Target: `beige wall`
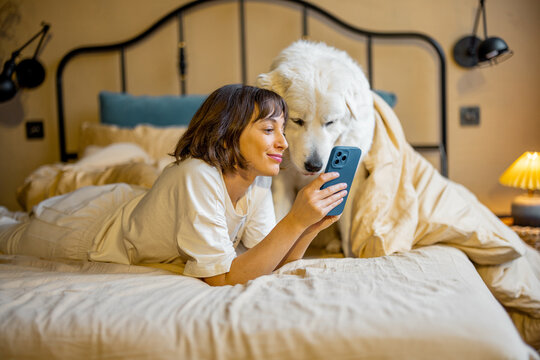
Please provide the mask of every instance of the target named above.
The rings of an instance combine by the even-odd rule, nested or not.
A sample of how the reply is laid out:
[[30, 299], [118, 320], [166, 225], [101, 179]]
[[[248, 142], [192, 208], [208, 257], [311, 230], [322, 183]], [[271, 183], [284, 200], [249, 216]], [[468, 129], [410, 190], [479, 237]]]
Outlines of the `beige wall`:
[[[486, 0], [489, 34], [503, 36], [515, 53], [512, 59], [493, 67], [469, 70], [458, 67], [450, 57], [455, 40], [471, 31], [477, 4], [475, 0], [448, 0], [440, 1], [418, 0], [311, 0], [353, 25], [373, 30], [402, 30], [429, 34], [441, 44], [448, 57], [448, 125], [450, 178], [472, 190], [484, 204], [497, 213], [509, 213], [511, 198], [521, 191], [498, 185], [498, 177], [511, 162], [526, 150], [540, 151], [540, 117], [537, 110], [540, 90], [539, 43], [540, 25], [540, 2], [536, 0]], [[51, 24], [51, 36], [40, 57], [47, 69], [47, 81], [38, 89], [20, 92], [14, 100], [0, 105], [0, 204], [14, 210], [18, 209], [14, 191], [34, 169], [41, 165], [59, 161], [58, 155], [54, 77], [60, 58], [68, 51], [80, 45], [108, 43], [126, 39], [145, 29], [156, 19], [187, 1], [105, 0], [84, 1], [60, 0], [0, 0], [0, 58], [3, 62], [38, 30], [43, 19]], [[436, 136], [438, 130], [433, 121], [437, 115], [436, 101], [437, 95], [434, 55], [428, 48], [414, 43], [399, 45], [381, 41], [376, 49], [375, 87], [397, 92], [399, 100], [396, 110], [411, 141], [428, 141]], [[223, 83], [240, 81], [236, 18], [237, 10], [234, 4], [222, 3], [216, 7], [195, 13], [186, 20], [189, 68], [188, 88], [191, 93], [207, 93]], [[248, 4], [248, 81], [252, 83], [258, 73], [265, 71], [276, 54], [296, 38], [300, 31], [299, 15], [288, 9], [279, 9], [257, 2]], [[128, 84], [128, 91], [135, 94], [178, 93], [178, 82], [174, 73], [176, 26], [172, 24], [158, 34], [156, 39], [128, 51], [128, 72], [136, 78]], [[100, 89], [119, 90], [115, 55], [79, 59], [66, 69], [67, 115], [75, 121], [96, 119], [97, 93]], [[363, 65], [366, 49], [315, 19], [310, 24], [312, 37], [347, 51]], [[481, 109], [481, 125], [477, 127], [460, 127], [459, 108], [466, 105], [478, 105]], [[41, 118], [45, 124], [45, 139], [30, 141], [25, 138], [25, 121]], [[91, 72], [86, 65], [91, 62], [99, 64], [99, 72]], [[77, 136], [77, 125], [67, 128], [73, 138]], [[30, 57], [36, 44], [32, 44], [22, 55]], [[72, 141], [67, 144], [75, 151], [77, 145]]]

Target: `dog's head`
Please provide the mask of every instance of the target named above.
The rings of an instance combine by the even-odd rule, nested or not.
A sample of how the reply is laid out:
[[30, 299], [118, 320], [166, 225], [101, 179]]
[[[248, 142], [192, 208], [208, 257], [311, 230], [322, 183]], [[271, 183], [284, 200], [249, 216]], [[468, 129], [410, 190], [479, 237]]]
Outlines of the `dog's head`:
[[269, 72], [258, 76], [257, 86], [275, 91], [284, 98], [289, 107], [289, 118], [285, 131], [289, 146], [288, 153], [291, 161], [300, 172], [307, 175], [323, 171], [332, 148], [336, 145], [348, 145], [360, 147], [365, 155], [370, 148], [374, 129], [373, 99], [368, 82], [359, 65], [344, 52], [320, 43], [297, 41], [281, 52], [275, 60]]

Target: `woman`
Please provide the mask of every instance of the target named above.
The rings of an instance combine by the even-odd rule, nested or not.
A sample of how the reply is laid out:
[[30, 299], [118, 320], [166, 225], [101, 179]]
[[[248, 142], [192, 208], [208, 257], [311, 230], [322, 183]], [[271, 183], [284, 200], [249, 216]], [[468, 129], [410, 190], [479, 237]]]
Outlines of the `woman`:
[[0, 252], [132, 264], [174, 263], [185, 266], [182, 274], [200, 278], [210, 285], [239, 284], [271, 272], [288, 262], [301, 258], [309, 244], [320, 231], [334, 223], [339, 216], [324, 216], [341, 202], [346, 193], [346, 184], [338, 184], [320, 191], [322, 184], [338, 177], [337, 173], [322, 174], [300, 191], [289, 213], [276, 225], [270, 188], [270, 177], [278, 174], [283, 153], [288, 146], [283, 132], [288, 110], [283, 99], [273, 92], [249, 86], [228, 85], [214, 91], [197, 111], [186, 132], [180, 139], [174, 153], [177, 160], [166, 168], [148, 192], [125, 184], [117, 184], [82, 188], [71, 193], [46, 200], [36, 207], [34, 217], [28, 222], [0, 230]]

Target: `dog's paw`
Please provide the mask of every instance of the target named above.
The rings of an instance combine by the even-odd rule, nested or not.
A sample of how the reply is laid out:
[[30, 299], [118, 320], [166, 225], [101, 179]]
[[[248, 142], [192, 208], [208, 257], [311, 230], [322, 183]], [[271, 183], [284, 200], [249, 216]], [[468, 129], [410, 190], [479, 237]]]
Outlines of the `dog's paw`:
[[342, 252], [341, 251], [341, 243], [339, 240], [335, 239], [334, 239], [328, 243], [325, 248], [326, 252], [333, 254]]
[[341, 240], [337, 223], [334, 223], [329, 227], [321, 231], [313, 241], [311, 246], [315, 248], [322, 249], [324, 253], [331, 254], [341, 253]]

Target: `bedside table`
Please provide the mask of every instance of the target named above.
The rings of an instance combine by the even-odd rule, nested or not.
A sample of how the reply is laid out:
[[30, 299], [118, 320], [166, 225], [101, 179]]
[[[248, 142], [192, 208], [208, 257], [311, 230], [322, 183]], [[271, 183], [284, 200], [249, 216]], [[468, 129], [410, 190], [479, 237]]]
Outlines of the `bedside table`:
[[534, 227], [513, 225], [513, 217], [503, 216], [500, 218], [502, 222], [508, 226], [514, 231], [529, 245], [539, 251], [540, 251], [540, 227]]

